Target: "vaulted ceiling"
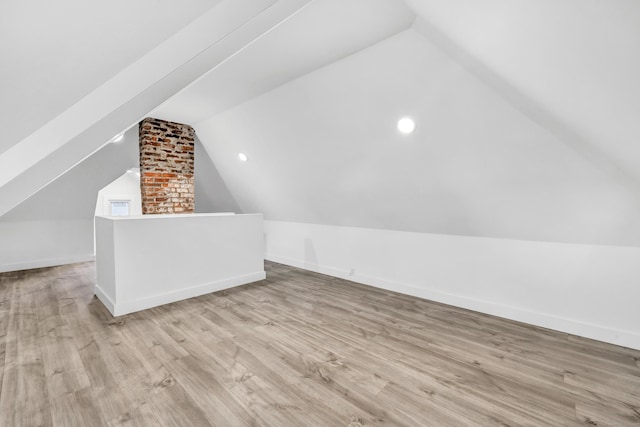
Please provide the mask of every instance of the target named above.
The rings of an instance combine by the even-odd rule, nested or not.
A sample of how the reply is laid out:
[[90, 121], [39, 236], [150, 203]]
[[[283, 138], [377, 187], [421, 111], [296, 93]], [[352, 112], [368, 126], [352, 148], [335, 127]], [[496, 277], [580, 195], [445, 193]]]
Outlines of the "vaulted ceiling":
[[[0, 216], [16, 207], [97, 151], [113, 137], [147, 115], [192, 124], [239, 207], [245, 211], [260, 211], [272, 219], [428, 232], [589, 243], [640, 245], [640, 120], [640, 4], [634, 0], [589, 1], [513, 0], [256, 0], [249, 2], [190, 0], [178, 3], [154, 0], [110, 2], [89, 8], [79, 1], [67, 0], [54, 6], [48, 2], [3, 2], [0, 6], [0, 54], [5, 65], [0, 70], [0, 119], [5, 133], [0, 145]], [[418, 121], [417, 133], [404, 138], [395, 133], [395, 121], [404, 114]], [[239, 150], [249, 155], [249, 162], [237, 163]]]
[[[61, 88], [75, 87], [81, 79], [74, 75], [65, 73], [62, 66], [39, 67], [32, 56], [20, 56], [23, 43], [33, 51], [41, 50], [44, 56], [52, 56], [61, 63], [78, 63], [81, 69], [90, 69], [93, 65], [83, 66], [84, 62], [93, 63], [94, 54], [81, 55], [87, 51], [80, 47], [76, 56], [60, 45], [53, 46], [53, 55], [47, 48], [47, 30], [53, 33], [68, 31], [56, 20], [43, 27], [37, 40], [25, 40], [8, 28], [1, 38], [7, 42], [0, 53], [14, 57], [18, 68], [36, 67], [38, 71], [24, 79], [13, 78], [1, 81], [5, 88], [16, 86], [15, 99], [2, 97], [2, 111], [10, 110], [13, 103], [28, 105], [45, 103], [42, 116], [46, 122], [33, 130], [21, 123], [28, 122], [28, 114], [23, 113], [15, 131], [7, 132], [16, 139], [6, 144], [0, 158], [0, 216], [103, 146], [115, 135], [133, 125], [164, 101], [307, 4], [310, 0], [253, 0], [249, 2], [224, 1], [215, 3], [209, 8], [195, 2], [183, 4], [186, 9], [197, 8], [180, 21], [172, 20], [172, 2], [147, 0], [145, 7], [165, 9], [163, 13], [154, 13], [147, 16], [144, 8], [136, 13], [137, 20], [151, 19], [149, 31], [155, 33], [154, 37], [142, 36], [148, 46], [143, 52], [132, 49], [115, 62], [121, 64], [107, 76], [86, 84], [76, 92], [75, 98], [62, 102], [30, 92], [28, 87], [44, 79]], [[66, 4], [56, 3], [57, 7], [68, 12], [69, 19], [89, 22], [104, 19], [74, 0]], [[87, 33], [79, 30], [63, 40], [76, 44], [78, 40], [92, 41], [110, 37], [102, 33]], [[32, 12], [43, 22], [48, 22], [47, 10], [43, 1], [29, 4]], [[10, 2], [2, 16], [8, 22], [23, 8], [16, 2]], [[117, 15], [125, 15], [131, 12], [127, 2], [113, 3]], [[120, 57], [116, 42], [113, 51], [100, 50], [103, 55]], [[135, 45], [140, 37], [134, 35], [122, 42]]]

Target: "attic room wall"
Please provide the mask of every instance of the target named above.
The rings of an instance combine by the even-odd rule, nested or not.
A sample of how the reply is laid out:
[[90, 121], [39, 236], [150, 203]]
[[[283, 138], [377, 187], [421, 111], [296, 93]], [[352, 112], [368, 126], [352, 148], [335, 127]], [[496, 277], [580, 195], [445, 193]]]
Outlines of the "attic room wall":
[[[268, 219], [418, 232], [577, 243], [640, 246], [640, 204], [636, 189], [625, 187], [518, 110], [414, 30], [409, 30], [207, 120], [193, 125], [243, 211], [263, 211]], [[412, 115], [417, 121], [417, 131], [409, 136], [400, 135], [395, 128], [398, 117]], [[237, 161], [237, 152], [246, 152], [250, 160], [244, 164]]]
[[195, 169], [197, 177], [195, 181], [195, 213], [226, 212], [243, 213], [212, 161], [209, 155], [196, 134], [195, 139]]
[[132, 168], [118, 178], [99, 190], [98, 193], [95, 208], [95, 216], [106, 216], [111, 215], [111, 200], [129, 200], [129, 215], [142, 215], [142, 207], [140, 185], [139, 169]]
[[[636, 195], [517, 109], [420, 33], [409, 30], [193, 126], [243, 211], [265, 213], [266, 258], [375, 285], [623, 345], [640, 347], [640, 314], [627, 303], [640, 298], [640, 291], [629, 284], [640, 282], [640, 249], [640, 207]], [[418, 130], [408, 137], [397, 134], [394, 122], [404, 114], [416, 118]], [[237, 152], [246, 152], [249, 162], [237, 162]]]
[[[98, 191], [133, 167], [137, 167], [139, 160], [137, 127], [126, 133], [123, 141], [115, 144], [108, 144], [17, 207], [0, 218], [0, 272], [78, 262], [93, 259], [94, 250], [93, 239], [93, 219]], [[240, 211], [201, 144], [197, 140], [195, 150], [200, 158], [196, 158], [196, 212]]]
[[93, 220], [97, 194], [100, 189], [138, 163], [137, 132], [127, 132], [122, 142], [115, 144], [108, 144], [100, 150], [0, 218], [0, 271], [8, 271], [85, 261], [93, 259]]

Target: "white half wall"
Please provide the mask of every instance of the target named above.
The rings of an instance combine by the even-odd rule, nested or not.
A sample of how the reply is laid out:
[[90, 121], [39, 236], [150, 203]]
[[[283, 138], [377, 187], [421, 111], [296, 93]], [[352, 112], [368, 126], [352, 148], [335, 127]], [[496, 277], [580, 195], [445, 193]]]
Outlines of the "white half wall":
[[0, 272], [12, 271], [53, 266], [93, 260], [94, 256], [93, 239], [93, 219], [85, 220], [56, 220], [0, 222]]
[[264, 220], [266, 259], [398, 292], [627, 347], [640, 349], [640, 311], [637, 304], [640, 298], [640, 248], [632, 247], [561, 243], [423, 233]]
[[263, 218], [261, 214], [249, 214], [212, 213], [200, 214], [147, 215], [134, 217], [96, 217], [97, 277], [95, 293], [113, 315], [117, 316], [261, 280], [265, 278], [263, 254]]

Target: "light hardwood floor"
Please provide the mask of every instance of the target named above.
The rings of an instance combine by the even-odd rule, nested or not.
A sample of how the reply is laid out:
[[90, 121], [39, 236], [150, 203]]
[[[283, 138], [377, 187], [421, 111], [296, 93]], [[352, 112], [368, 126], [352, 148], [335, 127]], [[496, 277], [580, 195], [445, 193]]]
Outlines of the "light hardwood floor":
[[521, 425], [541, 426], [584, 425], [640, 426], [640, 352], [434, 303], [268, 262], [265, 281], [113, 319], [93, 294], [95, 271], [93, 262], [68, 266], [0, 274], [0, 426], [98, 426], [102, 425], [225, 426], [353, 426], [400, 425], [408, 426]]

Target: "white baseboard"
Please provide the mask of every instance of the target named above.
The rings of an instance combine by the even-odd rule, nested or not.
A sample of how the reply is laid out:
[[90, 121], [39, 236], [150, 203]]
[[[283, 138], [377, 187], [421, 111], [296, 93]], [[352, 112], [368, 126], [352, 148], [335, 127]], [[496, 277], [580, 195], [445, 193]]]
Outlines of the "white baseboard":
[[115, 310], [115, 305], [111, 298], [109, 297], [105, 291], [103, 291], [99, 284], [96, 284], [94, 289], [94, 293], [96, 296], [109, 311], [109, 312], [113, 314]]
[[266, 275], [265, 271], [261, 271], [245, 275], [238, 276], [205, 284], [143, 298], [130, 301], [118, 301], [105, 293], [97, 284], [95, 288], [95, 294], [110, 312], [114, 316], [118, 316], [127, 314], [194, 297], [258, 281], [265, 279]]
[[265, 259], [275, 262], [375, 287], [471, 310], [525, 323], [583, 337], [640, 350], [640, 335], [629, 331], [618, 330], [568, 319], [545, 313], [530, 311], [515, 307], [497, 304], [487, 301], [447, 293], [406, 283], [401, 283], [382, 278], [353, 273], [346, 270], [323, 265], [314, 264], [303, 260], [298, 260], [267, 253]]
[[50, 259], [36, 260], [28, 262], [11, 264], [4, 265], [0, 265], [0, 273], [7, 272], [25, 270], [39, 268], [50, 267], [84, 262], [93, 261], [95, 260], [95, 255], [82, 255], [76, 256]]

